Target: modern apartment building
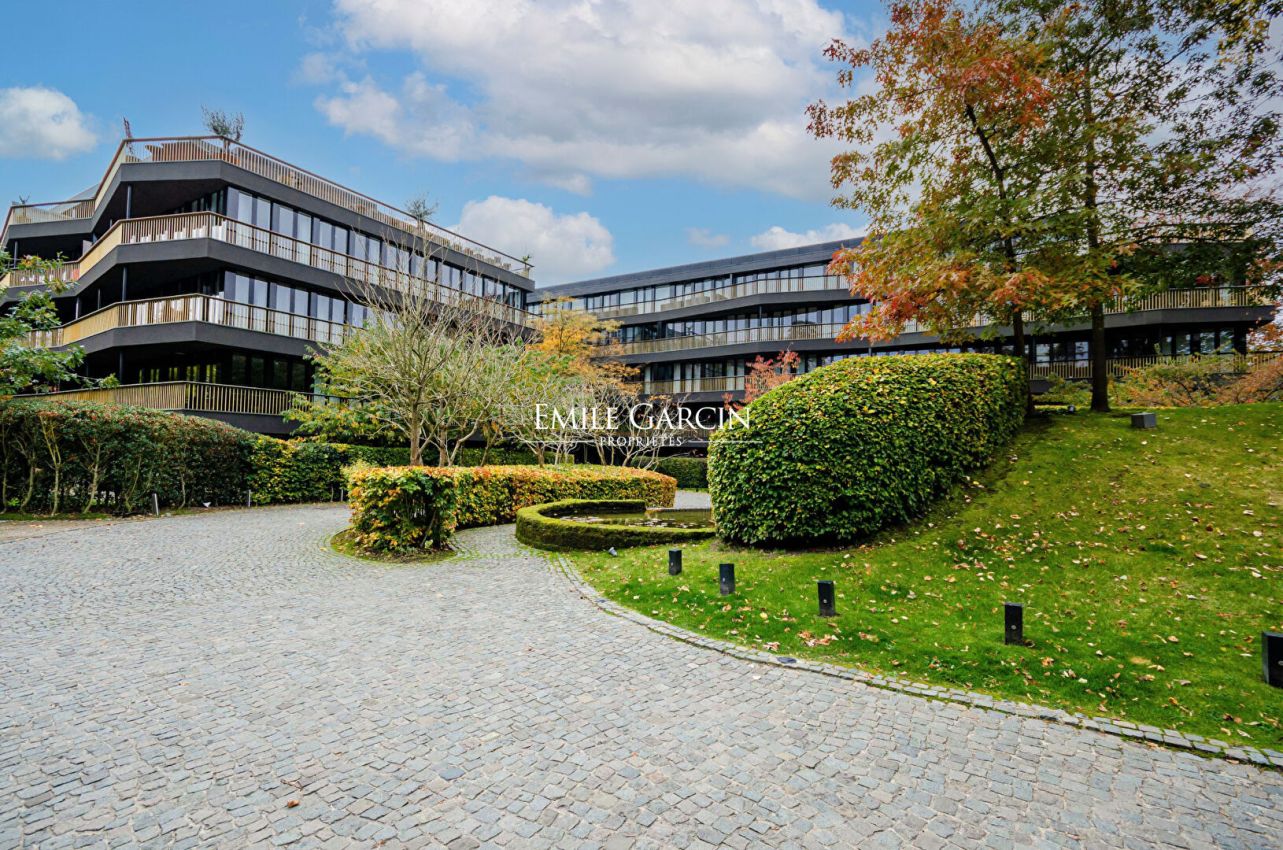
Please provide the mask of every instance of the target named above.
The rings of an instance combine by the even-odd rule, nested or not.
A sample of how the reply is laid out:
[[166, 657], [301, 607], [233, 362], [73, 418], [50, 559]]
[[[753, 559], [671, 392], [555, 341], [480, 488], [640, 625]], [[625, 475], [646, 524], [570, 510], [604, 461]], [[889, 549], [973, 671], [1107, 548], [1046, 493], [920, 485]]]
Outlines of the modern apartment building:
[[[362, 325], [367, 314], [358, 294], [371, 286], [394, 289], [413, 278], [433, 283], [441, 298], [469, 305], [524, 333], [542, 302], [566, 296], [576, 306], [622, 323], [607, 351], [637, 365], [645, 393], [675, 395], [691, 406], [719, 406], [726, 394], [742, 395], [749, 362], [792, 349], [803, 372], [844, 357], [940, 351], [939, 340], [913, 328], [891, 343], [835, 342], [841, 327], [870, 306], [850, 296], [843, 281], [824, 272], [839, 242], [827, 243], [534, 289], [530, 265], [252, 148], [217, 136], [122, 141], [99, 184], [69, 201], [11, 206], [0, 239], [10, 256], [70, 257], [59, 272], [67, 286], [55, 299], [62, 326], [33, 336], [32, 344], [84, 347], [87, 377], [116, 376], [120, 388], [64, 390], [60, 396], [127, 403], [210, 416], [263, 433], [287, 433], [281, 414], [298, 394], [316, 390], [307, 352]], [[1272, 317], [1271, 306], [1250, 286], [1190, 286], [1112, 306], [1107, 319], [1109, 358], [1115, 368], [1142, 363], [1156, 354], [1183, 355], [1232, 349], [1246, 355], [1248, 331]], [[1050, 374], [1082, 379], [1088, 375], [1089, 331], [1085, 321], [1030, 331], [1035, 379]], [[27, 271], [1, 270], [9, 303], [39, 285]], [[1005, 329], [993, 328], [973, 348], [1012, 351]]]
[[[64, 392], [62, 396], [129, 403], [206, 415], [269, 434], [288, 431], [280, 417], [294, 394], [314, 391], [312, 368], [304, 355], [318, 343], [335, 340], [365, 320], [365, 308], [353, 294], [369, 286], [395, 288], [411, 276], [437, 282], [441, 297], [465, 302], [519, 328], [529, 325], [527, 301], [533, 288], [528, 264], [247, 146], [216, 136], [122, 141], [99, 184], [70, 201], [11, 206], [0, 239], [9, 256], [67, 257], [60, 273], [69, 286], [55, 298], [62, 326], [32, 341], [49, 346], [81, 345], [86, 351], [85, 372], [89, 377], [117, 376], [121, 388]], [[29, 273], [2, 269], [9, 302], [38, 285]]]
[[[575, 306], [622, 324], [607, 348], [640, 369], [645, 393], [674, 395], [698, 406], [722, 403], [725, 394], [742, 395], [748, 364], [758, 356], [770, 359], [786, 349], [798, 353], [801, 372], [847, 357], [950, 351], [933, 336], [912, 327], [894, 341], [872, 344], [863, 339], [838, 344], [834, 338], [849, 320], [870, 309], [869, 304], [851, 296], [842, 279], [826, 274], [827, 262], [844, 243], [833, 242], [584, 281], [536, 290], [537, 301], [569, 297]], [[1112, 305], [1107, 316], [1108, 357], [1114, 370], [1152, 360], [1157, 354], [1180, 355], [1232, 350], [1246, 355], [1249, 330], [1271, 319], [1273, 307], [1251, 286], [1192, 286]], [[1035, 380], [1054, 374], [1071, 379], [1089, 377], [1090, 328], [1085, 316], [1082, 322], [1030, 329], [1028, 340]], [[973, 350], [1014, 352], [1007, 328], [977, 328]]]

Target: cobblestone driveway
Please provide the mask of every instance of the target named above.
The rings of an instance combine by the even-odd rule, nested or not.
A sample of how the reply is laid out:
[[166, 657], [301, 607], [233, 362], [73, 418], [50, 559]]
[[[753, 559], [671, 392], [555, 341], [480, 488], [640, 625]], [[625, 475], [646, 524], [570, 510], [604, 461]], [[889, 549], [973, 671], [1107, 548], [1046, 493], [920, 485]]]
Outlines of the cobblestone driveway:
[[151, 846], [620, 847], [1279, 847], [1283, 841], [1283, 776], [1252, 767], [1199, 758], [1039, 721], [931, 702], [798, 671], [762, 667], [667, 639], [595, 609], [536, 557], [517, 551], [508, 527], [464, 533], [469, 555], [444, 564], [390, 568], [344, 559], [326, 550], [325, 538], [346, 521], [342, 509], [306, 507], [227, 512], [94, 527], [0, 545], [0, 847]]

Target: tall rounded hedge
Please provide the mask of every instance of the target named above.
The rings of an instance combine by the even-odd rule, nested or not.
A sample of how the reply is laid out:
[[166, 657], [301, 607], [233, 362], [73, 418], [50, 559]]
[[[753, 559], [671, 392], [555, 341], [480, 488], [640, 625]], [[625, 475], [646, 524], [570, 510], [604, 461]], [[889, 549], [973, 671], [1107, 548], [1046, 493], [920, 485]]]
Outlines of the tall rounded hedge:
[[819, 369], [772, 390], [747, 406], [749, 425], [733, 424], [714, 433], [709, 446], [709, 485], [720, 535], [729, 541], [757, 545], [847, 542], [919, 516], [968, 472], [986, 465], [1015, 435], [1024, 421], [1026, 378], [1019, 360], [982, 353], [851, 358]]

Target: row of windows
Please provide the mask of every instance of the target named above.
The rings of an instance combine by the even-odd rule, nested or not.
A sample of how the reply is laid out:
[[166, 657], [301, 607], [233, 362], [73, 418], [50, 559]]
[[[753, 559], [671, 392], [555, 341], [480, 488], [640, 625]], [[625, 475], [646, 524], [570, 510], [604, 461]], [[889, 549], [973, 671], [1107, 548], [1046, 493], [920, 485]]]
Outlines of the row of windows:
[[211, 211], [321, 248], [428, 280], [437, 280], [447, 286], [522, 309], [526, 308], [526, 294], [523, 290], [474, 271], [457, 267], [394, 242], [343, 226], [284, 204], [229, 186], [184, 205], [178, 212]]
[[[712, 277], [681, 282], [632, 288], [603, 294], [577, 297], [572, 299], [572, 307], [592, 312], [632, 305], [687, 297], [738, 284], [777, 281], [799, 281], [805, 278], [826, 277], [826, 264], [807, 265]], [[839, 277], [832, 276], [832, 288], [843, 288], [844, 284]]]
[[789, 327], [800, 325], [843, 325], [868, 312], [871, 306], [866, 302], [857, 303], [851, 302], [831, 307], [806, 310], [802, 309], [782, 310], [734, 314], [713, 319], [700, 319], [669, 321], [620, 327], [615, 335], [616, 341], [627, 342], [701, 335], [759, 328]]
[[312, 390], [311, 370], [305, 361], [293, 357], [235, 353], [211, 353], [184, 357], [178, 362], [148, 362], [127, 364], [123, 379], [124, 383], [152, 383], [186, 381], [308, 392]]
[[[722, 360], [676, 363], [651, 364], [644, 369], [645, 379], [653, 381], [682, 381], [701, 379], [743, 376], [749, 374], [752, 360], [743, 358], [728, 358]], [[870, 356], [870, 352], [866, 350], [835, 353], [799, 353], [799, 358], [793, 370], [796, 373], [805, 373], [822, 366], [852, 357]], [[890, 354], [908, 355], [938, 353], [957, 353], [963, 350], [958, 347], [935, 346], [915, 349], [873, 352], [873, 356], [884, 356]]]
[[[1109, 358], [1152, 356], [1156, 354], [1175, 355], [1226, 353], [1245, 350], [1245, 331], [1231, 327], [1161, 334], [1157, 337], [1146, 335], [1119, 337], [1109, 341]], [[654, 364], [644, 367], [645, 378], [652, 381], [668, 381], [742, 376], [749, 373], [750, 358], [727, 358], [709, 361]], [[869, 351], [865, 349], [834, 353], [798, 352], [799, 358], [795, 371], [802, 373], [851, 357], [925, 354], [934, 353], [957, 353], [965, 349], [960, 347], [927, 346], [910, 349]], [[1032, 341], [1028, 344], [1035, 363], [1042, 365], [1066, 362], [1087, 363], [1090, 353], [1090, 342], [1082, 339], [1067, 339], [1046, 342]], [[1011, 340], [980, 341], [971, 348], [988, 352], [1015, 353]]]
[[228, 300], [359, 327], [364, 326], [369, 312], [366, 306], [335, 296], [331, 296], [284, 284], [235, 272], [229, 271], [224, 274], [222, 291], [209, 293]]

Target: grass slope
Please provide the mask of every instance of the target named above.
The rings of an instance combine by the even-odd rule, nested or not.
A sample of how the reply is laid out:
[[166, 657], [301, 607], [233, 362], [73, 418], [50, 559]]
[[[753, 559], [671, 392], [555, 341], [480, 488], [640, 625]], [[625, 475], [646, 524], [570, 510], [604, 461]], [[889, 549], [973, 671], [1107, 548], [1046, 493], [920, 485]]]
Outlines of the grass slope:
[[[809, 657], [1020, 700], [1193, 732], [1229, 742], [1283, 750], [1283, 692], [1261, 682], [1260, 633], [1283, 630], [1283, 404], [1163, 411], [1156, 432], [1132, 430], [1125, 415], [1060, 415], [1030, 424], [1004, 459], [922, 521], [854, 549], [783, 553], [733, 549], [716, 542], [687, 546], [683, 575], [667, 576], [665, 547], [632, 550], [617, 557], [587, 552], [573, 556], [582, 574], [603, 594], [624, 605], [702, 633], [785, 654]], [[1024, 603], [1027, 648], [1003, 645], [1002, 602]], [[817, 617], [815, 581], [836, 580], [839, 617]], [[734, 561], [739, 592], [725, 599], [717, 594], [717, 564]]]

